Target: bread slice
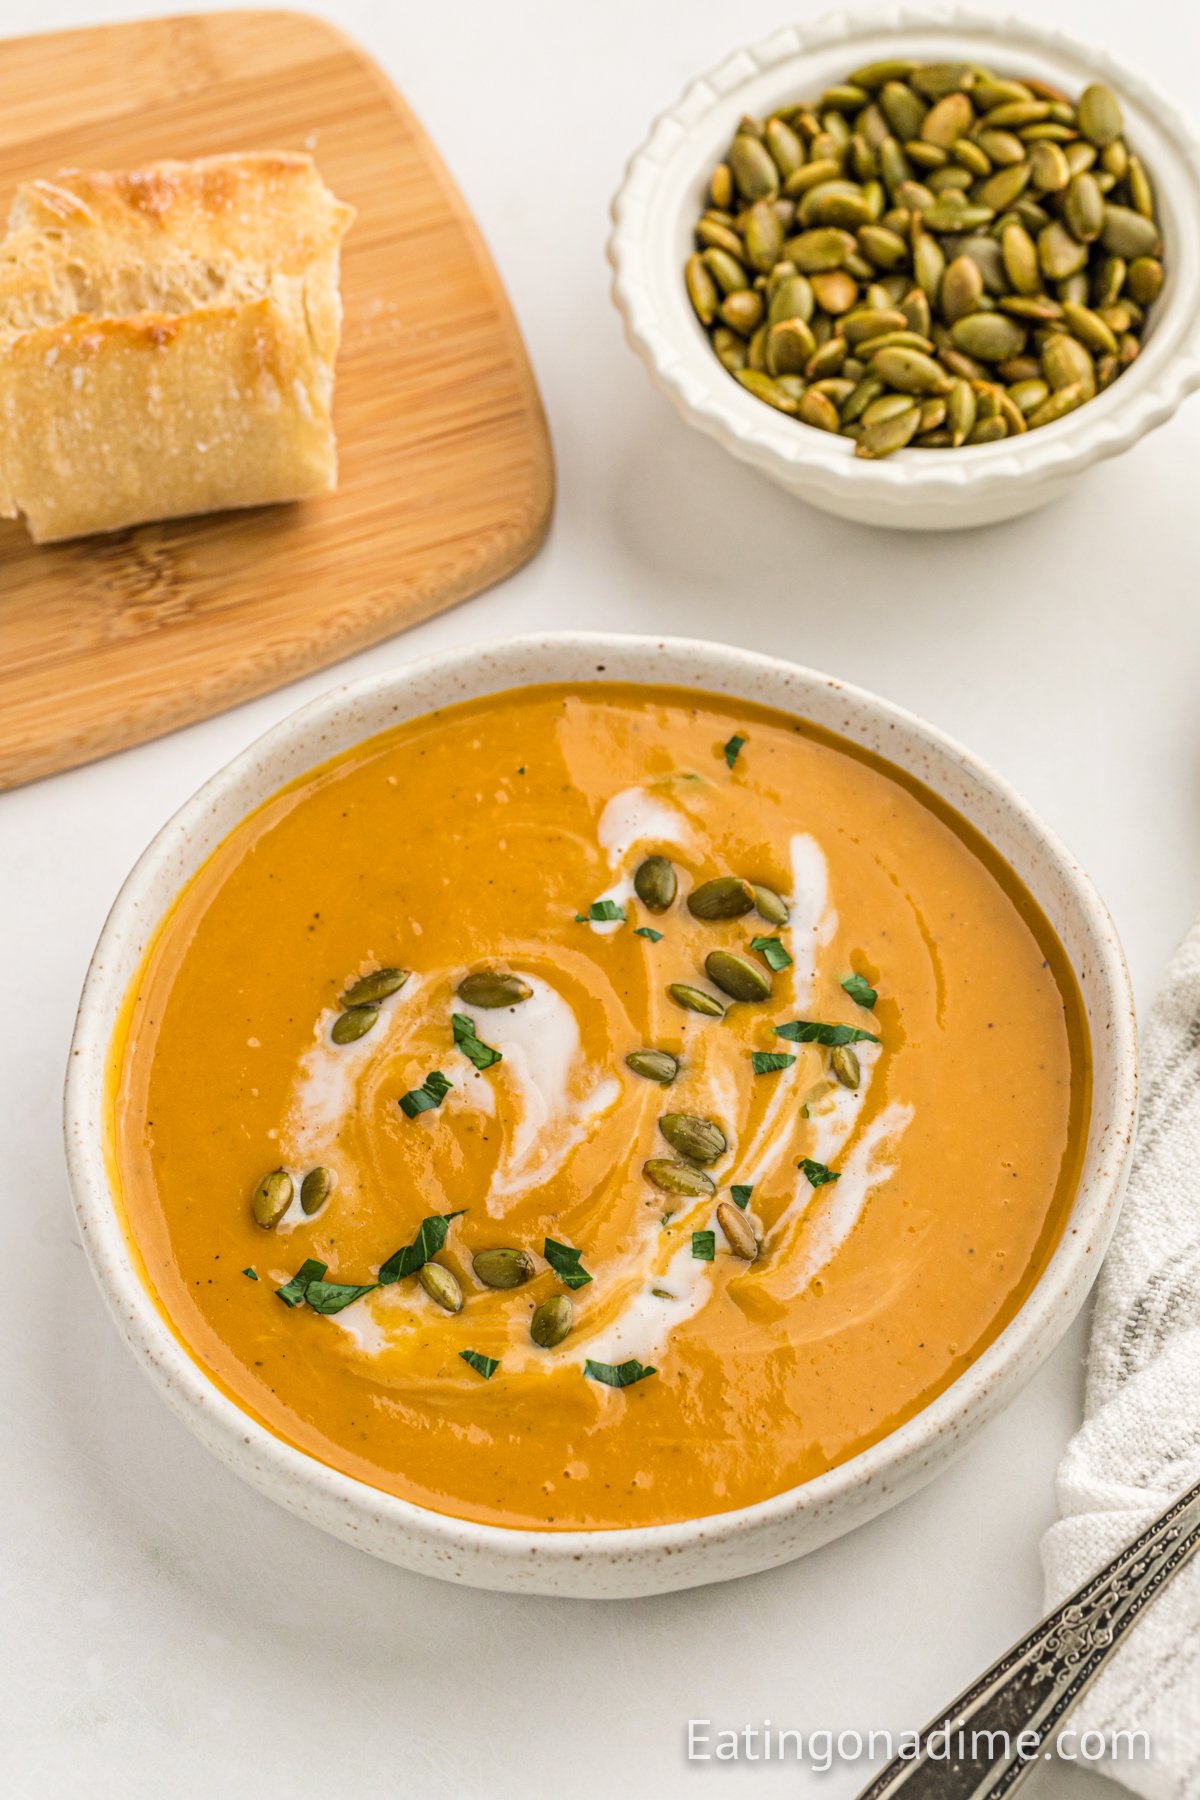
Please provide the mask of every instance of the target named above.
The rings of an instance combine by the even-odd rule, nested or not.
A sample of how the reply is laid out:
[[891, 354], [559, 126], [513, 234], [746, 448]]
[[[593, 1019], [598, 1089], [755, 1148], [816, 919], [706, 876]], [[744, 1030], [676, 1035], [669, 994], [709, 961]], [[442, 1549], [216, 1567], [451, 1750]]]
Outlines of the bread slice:
[[338, 281], [339, 243], [354, 214], [329, 192], [308, 155], [269, 153], [159, 163], [120, 175], [69, 170], [19, 189], [0, 250], [0, 517], [23, 517], [36, 542], [49, 542], [173, 516], [307, 498], [336, 486], [336, 450], [331, 410], [341, 314]]

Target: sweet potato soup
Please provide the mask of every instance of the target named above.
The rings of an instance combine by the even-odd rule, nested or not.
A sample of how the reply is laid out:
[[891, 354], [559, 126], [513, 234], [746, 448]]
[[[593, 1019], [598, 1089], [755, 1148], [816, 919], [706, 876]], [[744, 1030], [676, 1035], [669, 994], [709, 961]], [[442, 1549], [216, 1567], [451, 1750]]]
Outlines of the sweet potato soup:
[[234, 830], [186, 887], [160, 929], [130, 994], [111, 1058], [110, 1154], [128, 1230], [157, 1303], [193, 1359], [238, 1404], [286, 1442], [378, 1488], [461, 1518], [519, 1527], [610, 1528], [683, 1520], [761, 1500], [842, 1462], [909, 1419], [979, 1356], [1023, 1302], [1057, 1241], [1078, 1175], [1089, 1095], [1089, 1055], [1081, 1003], [1061, 947], [1027, 892], [972, 829], [901, 772], [791, 717], [703, 693], [603, 684], [527, 688], [441, 710], [376, 737], [284, 788]]

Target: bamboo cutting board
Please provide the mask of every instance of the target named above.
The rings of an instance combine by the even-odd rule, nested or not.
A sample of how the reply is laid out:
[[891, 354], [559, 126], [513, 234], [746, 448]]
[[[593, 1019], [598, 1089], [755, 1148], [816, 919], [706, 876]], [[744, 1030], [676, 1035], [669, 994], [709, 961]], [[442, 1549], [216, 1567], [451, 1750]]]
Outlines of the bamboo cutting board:
[[32, 546], [21, 526], [0, 521], [0, 788], [98, 757], [216, 712], [399, 631], [506, 576], [536, 551], [547, 529], [554, 491], [551, 453], [538, 393], [502, 287], [475, 226], [428, 140], [379, 69], [334, 28], [300, 13], [241, 12], [168, 19], [28, 38], [0, 44], [0, 217], [19, 181], [67, 166], [121, 169], [154, 159], [257, 149], [310, 150], [332, 191], [359, 210], [343, 248], [344, 327], [335, 410], [341, 465], [339, 491], [316, 502], [158, 524], [60, 546]]

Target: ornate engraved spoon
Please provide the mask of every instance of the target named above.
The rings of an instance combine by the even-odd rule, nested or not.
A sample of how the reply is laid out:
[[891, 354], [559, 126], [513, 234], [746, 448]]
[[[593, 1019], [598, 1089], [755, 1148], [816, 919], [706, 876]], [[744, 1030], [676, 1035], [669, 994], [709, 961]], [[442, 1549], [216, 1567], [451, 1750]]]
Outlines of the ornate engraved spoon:
[[1059, 1722], [1092, 1683], [1124, 1635], [1168, 1580], [1200, 1547], [1200, 1486], [1198, 1482], [1091, 1580], [1082, 1586], [951, 1703], [921, 1734], [920, 1754], [893, 1759], [860, 1794], [861, 1800], [993, 1800], [1012, 1791], [1044, 1756]]

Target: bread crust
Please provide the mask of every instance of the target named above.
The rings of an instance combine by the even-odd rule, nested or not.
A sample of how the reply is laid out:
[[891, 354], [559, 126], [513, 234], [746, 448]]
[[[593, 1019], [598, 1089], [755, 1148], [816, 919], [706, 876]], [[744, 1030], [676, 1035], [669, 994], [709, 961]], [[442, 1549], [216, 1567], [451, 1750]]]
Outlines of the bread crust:
[[47, 542], [184, 514], [307, 498], [336, 485], [336, 449], [331, 416], [334, 365], [340, 332], [339, 245], [354, 213], [332, 196], [308, 156], [274, 153], [161, 163], [122, 174], [68, 171], [19, 189], [0, 251], [0, 516], [23, 516], [35, 540]]

